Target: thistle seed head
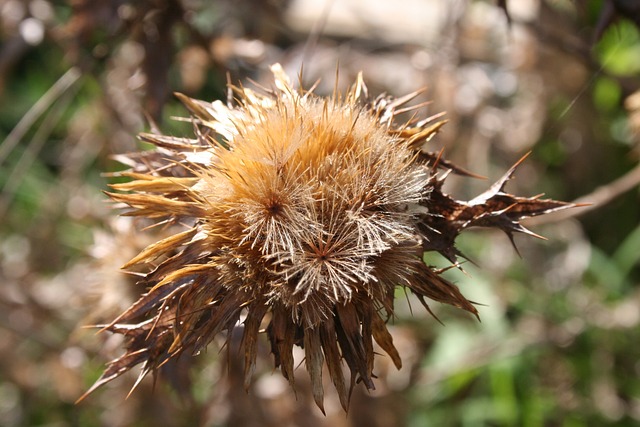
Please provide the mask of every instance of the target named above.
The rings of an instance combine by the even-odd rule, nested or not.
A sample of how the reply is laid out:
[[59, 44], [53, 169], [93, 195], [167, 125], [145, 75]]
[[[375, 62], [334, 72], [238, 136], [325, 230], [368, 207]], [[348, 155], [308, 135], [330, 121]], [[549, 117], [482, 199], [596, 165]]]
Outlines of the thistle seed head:
[[[243, 322], [244, 382], [248, 388], [256, 363], [257, 340], [264, 325], [275, 363], [292, 386], [294, 382], [293, 346], [302, 346], [316, 404], [323, 408], [322, 373], [325, 366], [346, 411], [353, 386], [358, 381], [373, 390], [374, 340], [400, 369], [401, 361], [385, 322], [393, 315], [395, 287], [409, 288], [428, 309], [425, 298], [456, 306], [477, 315], [476, 309], [455, 287], [422, 261], [424, 251], [438, 251], [454, 263], [460, 254], [453, 244], [460, 231], [472, 226], [498, 227], [509, 234], [528, 231], [518, 223], [521, 218], [545, 213], [571, 206], [557, 201], [515, 197], [503, 191], [516, 166], [482, 195], [468, 202], [457, 201], [441, 191], [447, 172], [466, 173], [421, 147], [443, 124], [437, 117], [397, 124], [394, 116], [417, 92], [396, 100], [387, 96], [370, 100], [361, 77], [346, 94], [323, 98], [293, 87], [279, 65], [274, 65], [275, 90], [256, 91], [234, 86], [235, 102], [205, 102], [179, 96], [190, 111], [195, 131], [194, 140], [147, 134], [140, 137], [158, 148], [121, 157], [132, 169], [121, 174], [132, 181], [114, 185], [110, 197], [131, 207], [127, 214], [149, 218], [163, 224], [182, 224], [186, 229], [147, 247], [124, 267], [148, 268], [141, 282], [149, 291], [104, 329], [126, 336], [126, 354], [112, 362], [90, 391], [142, 363], [141, 378], [183, 352], [199, 353], [215, 337]], [[349, 379], [344, 378], [343, 364], [349, 369]]]

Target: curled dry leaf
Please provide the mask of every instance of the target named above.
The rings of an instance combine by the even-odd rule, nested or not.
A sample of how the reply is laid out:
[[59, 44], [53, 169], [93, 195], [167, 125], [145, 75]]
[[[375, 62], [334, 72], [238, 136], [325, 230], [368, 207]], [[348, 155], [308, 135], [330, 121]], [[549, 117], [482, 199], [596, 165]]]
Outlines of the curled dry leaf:
[[326, 98], [293, 87], [279, 65], [272, 66], [277, 89], [257, 91], [233, 86], [236, 101], [210, 103], [179, 96], [193, 116], [195, 139], [146, 134], [141, 138], [156, 145], [157, 149], [120, 157], [132, 170], [119, 174], [133, 181], [115, 185], [111, 198], [130, 207], [126, 214], [151, 218], [161, 223], [184, 224], [185, 231], [150, 245], [125, 266], [148, 270], [141, 280], [149, 291], [104, 329], [125, 336], [126, 354], [112, 362], [88, 393], [141, 363], [140, 379], [183, 352], [198, 353], [216, 337], [244, 322], [242, 345], [245, 356], [245, 387], [249, 387], [255, 368], [259, 335], [264, 328], [275, 364], [293, 387], [294, 383], [294, 345], [303, 347], [315, 402], [322, 410], [324, 393], [322, 379], [325, 366], [343, 407], [347, 410], [352, 389], [359, 382], [369, 389], [374, 389], [375, 341], [400, 369], [402, 363], [386, 324], [394, 312], [394, 292], [397, 286], [411, 289], [430, 312], [426, 299], [449, 304], [478, 315], [474, 305], [463, 296], [459, 289], [422, 261], [424, 251], [437, 251], [456, 264], [455, 239], [462, 230], [475, 226], [499, 228], [510, 236], [517, 231], [531, 234], [518, 222], [523, 218], [567, 208], [573, 205], [544, 199], [516, 197], [505, 192], [504, 185], [512, 176], [517, 164], [486, 192], [470, 201], [458, 201], [443, 192], [442, 185], [449, 173], [470, 174], [422, 148], [444, 123], [439, 116], [397, 124], [394, 118], [417, 93], [398, 99], [384, 97], [369, 100], [361, 75], [349, 92]]

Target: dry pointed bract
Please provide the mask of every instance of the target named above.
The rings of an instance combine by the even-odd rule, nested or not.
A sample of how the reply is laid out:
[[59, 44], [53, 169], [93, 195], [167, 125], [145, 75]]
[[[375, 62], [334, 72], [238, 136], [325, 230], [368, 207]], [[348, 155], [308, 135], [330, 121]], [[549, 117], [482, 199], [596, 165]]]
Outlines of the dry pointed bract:
[[348, 93], [325, 98], [293, 87], [278, 64], [272, 67], [277, 89], [256, 91], [232, 86], [236, 102], [203, 102], [179, 96], [193, 116], [195, 140], [145, 134], [141, 138], [156, 145], [157, 149], [120, 157], [132, 169], [121, 174], [132, 181], [115, 185], [111, 198], [132, 208], [126, 214], [150, 218], [162, 223], [184, 224], [185, 231], [149, 246], [125, 266], [148, 269], [141, 281], [149, 291], [105, 329], [126, 336], [126, 353], [112, 362], [90, 391], [142, 363], [141, 378], [183, 352], [198, 353], [216, 337], [243, 323], [242, 349], [245, 356], [245, 384], [248, 388], [255, 368], [259, 332], [265, 328], [275, 364], [290, 383], [294, 384], [293, 346], [302, 346], [316, 404], [323, 409], [322, 373], [325, 366], [346, 411], [355, 382], [374, 389], [374, 340], [400, 369], [401, 361], [385, 324], [393, 314], [395, 287], [409, 288], [429, 310], [425, 298], [453, 305], [477, 315], [475, 307], [454, 286], [422, 261], [424, 251], [438, 251], [454, 263], [459, 254], [453, 243], [460, 232], [471, 226], [497, 227], [509, 234], [527, 231], [518, 220], [572, 206], [563, 202], [511, 196], [503, 191], [515, 167], [485, 193], [468, 202], [456, 201], [441, 190], [448, 172], [467, 173], [421, 148], [444, 124], [437, 117], [397, 124], [393, 116], [418, 93], [398, 99], [383, 97], [371, 100], [360, 77]]

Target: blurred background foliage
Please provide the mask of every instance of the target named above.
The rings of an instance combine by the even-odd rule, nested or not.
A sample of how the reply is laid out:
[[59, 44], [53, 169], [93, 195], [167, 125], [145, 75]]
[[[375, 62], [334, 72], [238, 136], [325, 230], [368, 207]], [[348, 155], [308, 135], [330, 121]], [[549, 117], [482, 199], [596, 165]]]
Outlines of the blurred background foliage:
[[[638, 146], [640, 127], [640, 6], [633, 0], [520, 0], [516, 1], [402, 0], [393, 1], [331, 0], [0, 0], [0, 397], [0, 426], [147, 426], [156, 425], [251, 426], [587, 426], [640, 424], [640, 234]], [[314, 407], [303, 374], [294, 395], [280, 376], [272, 374], [266, 348], [251, 391], [245, 394], [234, 349], [200, 354], [197, 371], [187, 372], [178, 364], [165, 371], [161, 382], [145, 381], [125, 400], [134, 378], [126, 375], [75, 406], [74, 402], [100, 374], [104, 363], [119, 353], [120, 341], [82, 327], [111, 320], [141, 292], [118, 268], [151, 240], [136, 223], [116, 216], [101, 193], [109, 183], [102, 173], [121, 169], [117, 154], [139, 149], [135, 134], [160, 128], [164, 133], [189, 136], [191, 125], [171, 118], [187, 114], [171, 94], [176, 91], [205, 100], [226, 98], [225, 82], [252, 79], [269, 87], [269, 64], [279, 61], [292, 76], [304, 66], [302, 82], [306, 87], [321, 78], [317, 93], [331, 93], [339, 67], [338, 87], [346, 88], [361, 69], [371, 92], [401, 95], [426, 86], [424, 115], [446, 111], [449, 122], [433, 145], [463, 167], [494, 180], [527, 151], [533, 151], [509, 186], [513, 194], [531, 195], [543, 192], [556, 199], [592, 202], [590, 207], [528, 223], [549, 241], [517, 237], [520, 258], [503, 235], [478, 230], [461, 236], [459, 246], [475, 263], [447, 272], [469, 298], [480, 304], [481, 323], [450, 307], [433, 307], [444, 326], [428, 316], [416, 301], [400, 292], [392, 331], [405, 365], [398, 373], [383, 356], [376, 361], [377, 390], [369, 395], [357, 386], [348, 416], [341, 412], [336, 396], [326, 396], [327, 418]], [[447, 190], [463, 199], [486, 189], [487, 181], [455, 178]], [[446, 268], [444, 260], [430, 257], [428, 263]]]

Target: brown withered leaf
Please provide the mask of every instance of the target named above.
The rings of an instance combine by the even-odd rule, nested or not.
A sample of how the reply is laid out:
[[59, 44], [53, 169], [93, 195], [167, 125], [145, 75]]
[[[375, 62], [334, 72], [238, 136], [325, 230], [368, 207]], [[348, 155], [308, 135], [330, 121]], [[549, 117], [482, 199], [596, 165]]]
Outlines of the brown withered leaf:
[[476, 174], [456, 165], [442, 157], [443, 153], [442, 151], [438, 152], [429, 152], [421, 150], [418, 153], [419, 159], [427, 164], [432, 165], [432, 169], [441, 169], [448, 170], [458, 175], [470, 177], [480, 179], [486, 179], [486, 177]]
[[252, 380], [256, 365], [257, 349], [260, 326], [264, 316], [267, 312], [269, 307], [266, 301], [255, 301], [252, 303], [253, 309], [249, 311], [244, 323], [244, 331], [242, 341], [242, 345], [245, 351], [244, 378], [244, 388], [248, 391]]
[[127, 351], [120, 357], [108, 363], [106, 369], [97, 381], [78, 399], [76, 403], [81, 401], [98, 388], [118, 377], [140, 363], [143, 364], [138, 380], [132, 389], [150, 372], [154, 371], [172, 357], [164, 351], [172, 339], [170, 332], [165, 326], [157, 327], [154, 334], [150, 334], [152, 326], [152, 321], [148, 320], [137, 324], [114, 324], [107, 327], [109, 331], [123, 335], [125, 339], [125, 347]]
[[145, 248], [136, 256], [124, 265], [121, 269], [126, 269], [134, 265], [145, 263], [148, 263], [165, 254], [174, 250], [175, 250], [194, 237], [196, 233], [197, 229], [189, 229], [183, 232], [173, 235], [152, 244]]
[[350, 393], [347, 389], [342, 369], [342, 365], [341, 361], [342, 357], [338, 345], [336, 333], [335, 320], [331, 317], [319, 327], [321, 343], [323, 348], [330, 376], [338, 394], [341, 405], [345, 411], [347, 411]]
[[401, 369], [402, 365], [402, 361], [398, 352], [393, 343], [393, 338], [387, 328], [384, 320], [375, 312], [371, 317], [371, 327], [372, 335], [376, 342], [391, 358], [396, 368]]
[[200, 205], [189, 201], [179, 200], [167, 197], [148, 194], [134, 194], [112, 193], [106, 193], [115, 201], [124, 203], [135, 209], [123, 214], [129, 216], [142, 216], [150, 218], [164, 218], [170, 216], [186, 216], [191, 217], [204, 214]]
[[324, 414], [325, 413], [323, 401], [324, 399], [324, 390], [322, 380], [322, 375], [324, 362], [324, 358], [320, 338], [320, 331], [317, 329], [313, 329], [306, 332], [304, 338], [305, 360], [306, 368], [309, 373], [311, 381], [313, 398], [316, 404]]
[[[343, 352], [343, 356], [352, 373], [350, 394], [356, 380], [361, 380], [369, 390], [375, 389], [368, 366], [363, 337], [361, 334], [361, 325], [364, 319], [361, 319], [357, 312], [355, 304], [336, 304], [336, 321], [340, 323], [336, 328], [338, 341]], [[355, 378], [357, 374], [360, 378]]]
[[505, 232], [516, 249], [513, 239], [513, 233], [519, 232], [531, 235], [535, 237], [541, 237], [522, 226], [519, 221], [525, 218], [546, 214], [556, 211], [579, 206], [575, 204], [546, 199], [541, 199], [539, 195], [527, 198], [514, 196], [505, 192], [505, 186], [512, 177], [516, 169], [526, 159], [528, 153], [517, 162], [485, 192], [466, 202], [455, 200], [442, 192], [442, 179], [434, 183], [430, 202], [431, 208], [430, 213], [424, 216], [423, 229], [428, 238], [423, 241], [423, 246], [426, 251], [437, 251], [453, 263], [457, 263], [457, 256], [463, 256], [455, 247], [455, 240], [462, 230], [472, 227], [486, 227], [497, 228]]
[[120, 176], [135, 179], [125, 183], [111, 184], [110, 187], [119, 191], [129, 191], [152, 192], [169, 193], [183, 191], [194, 185], [197, 181], [197, 179], [192, 177], [184, 178], [173, 177], [159, 178], [159, 177], [147, 174], [124, 173]]

